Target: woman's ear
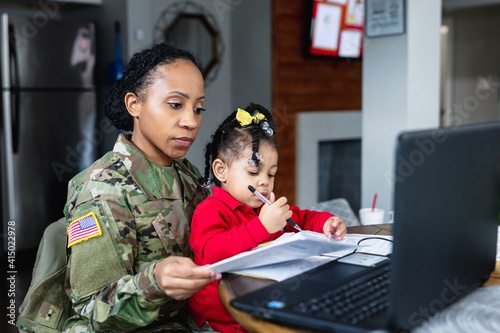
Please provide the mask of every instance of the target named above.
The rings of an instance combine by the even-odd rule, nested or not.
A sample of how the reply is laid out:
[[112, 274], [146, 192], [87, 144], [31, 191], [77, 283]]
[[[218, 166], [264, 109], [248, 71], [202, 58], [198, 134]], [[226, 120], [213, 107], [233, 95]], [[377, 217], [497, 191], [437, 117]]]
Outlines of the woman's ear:
[[124, 100], [124, 102], [127, 109], [130, 115], [135, 118], [138, 118], [140, 113], [140, 104], [137, 95], [131, 92], [129, 92], [125, 95]]
[[218, 158], [213, 161], [212, 166], [212, 170], [214, 175], [221, 183], [225, 183], [227, 174], [227, 164], [223, 161]]

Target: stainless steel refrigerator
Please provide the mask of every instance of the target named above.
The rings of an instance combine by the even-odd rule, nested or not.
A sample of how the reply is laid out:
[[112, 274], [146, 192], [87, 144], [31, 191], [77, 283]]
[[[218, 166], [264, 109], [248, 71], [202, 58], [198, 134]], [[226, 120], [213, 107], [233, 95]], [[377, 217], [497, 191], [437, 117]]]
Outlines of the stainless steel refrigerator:
[[[1, 17], [0, 35], [2, 97], [1, 136], [1, 191], [2, 241], [4, 250], [15, 241], [16, 250], [35, 249], [47, 225], [63, 216], [63, 208], [66, 200], [68, 180], [92, 163], [96, 157], [96, 145], [94, 133], [96, 112], [96, 96], [93, 77], [96, 54], [95, 49], [95, 27], [92, 22], [67, 20], [48, 20], [47, 15], [15, 16], [4, 13]], [[8, 236], [8, 226], [14, 227], [15, 240]]]

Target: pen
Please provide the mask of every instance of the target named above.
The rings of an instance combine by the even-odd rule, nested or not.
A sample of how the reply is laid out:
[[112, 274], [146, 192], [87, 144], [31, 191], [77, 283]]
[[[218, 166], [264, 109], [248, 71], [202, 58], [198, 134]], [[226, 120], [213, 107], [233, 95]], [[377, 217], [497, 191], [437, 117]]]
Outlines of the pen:
[[[262, 201], [267, 204], [272, 205], [272, 203], [263, 195], [252, 186], [250, 184], [248, 187], [251, 192], [255, 195]], [[303, 230], [290, 218], [286, 220], [288, 224], [289, 224], [297, 230], [299, 231]]]

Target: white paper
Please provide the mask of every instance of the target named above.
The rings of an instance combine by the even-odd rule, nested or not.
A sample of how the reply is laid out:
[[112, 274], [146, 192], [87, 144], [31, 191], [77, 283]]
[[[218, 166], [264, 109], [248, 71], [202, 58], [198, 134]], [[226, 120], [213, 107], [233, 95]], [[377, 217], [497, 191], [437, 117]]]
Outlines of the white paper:
[[362, 26], [364, 22], [364, 1], [362, 0], [349, 0], [349, 4], [347, 8], [346, 23], [349, 24], [353, 25]]
[[[393, 236], [378, 235], [360, 234], [347, 234], [344, 239], [337, 242], [352, 245], [357, 245], [359, 242], [359, 246], [356, 252], [361, 252], [374, 254], [385, 255], [392, 253], [392, 244]], [[323, 254], [329, 256], [336, 258], [342, 257], [349, 254], [353, 252], [352, 250], [344, 250], [340, 249], [338, 250]]]
[[312, 46], [315, 48], [331, 50], [335, 50], [338, 49], [338, 44], [341, 16], [341, 7], [333, 5], [319, 4], [318, 3], [316, 15], [314, 22]]
[[361, 31], [357, 30], [344, 30], [341, 32], [339, 52], [339, 56], [344, 57], [349, 57], [356, 58], [360, 56], [361, 48], [362, 35]]
[[347, 3], [347, 0], [328, 0], [328, 2], [335, 3], [339, 4], [344, 5]]
[[313, 256], [307, 258], [291, 261], [268, 265], [233, 271], [233, 273], [255, 277], [271, 279], [279, 282], [299, 274], [317, 267], [335, 259], [334, 257], [320, 256]]
[[351, 252], [357, 247], [355, 245], [340, 241], [333, 240], [329, 240], [324, 234], [311, 231], [304, 230], [298, 233], [287, 233], [275, 241], [267, 245], [258, 247], [250, 251], [244, 252], [216, 263], [207, 267], [219, 272], [233, 272], [238, 270], [295, 260], [332, 252], [345, 251]]
[[384, 256], [381, 256], [372, 254], [356, 252], [346, 256], [338, 259], [337, 258], [338, 262], [344, 263], [369, 267], [372, 267], [383, 261], [388, 260], [388, 258]]

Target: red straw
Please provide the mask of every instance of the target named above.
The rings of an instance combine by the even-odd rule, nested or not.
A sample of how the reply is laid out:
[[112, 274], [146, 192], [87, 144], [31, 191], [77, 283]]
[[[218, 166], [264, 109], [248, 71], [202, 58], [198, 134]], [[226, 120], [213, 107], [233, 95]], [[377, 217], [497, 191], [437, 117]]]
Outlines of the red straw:
[[372, 206], [372, 212], [374, 211], [376, 203], [377, 197], [377, 193], [375, 193]]

